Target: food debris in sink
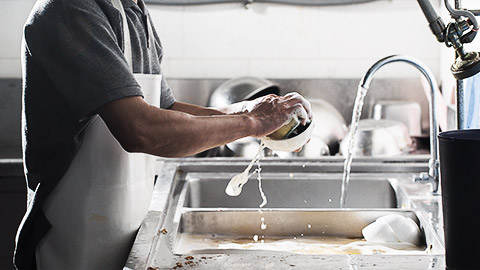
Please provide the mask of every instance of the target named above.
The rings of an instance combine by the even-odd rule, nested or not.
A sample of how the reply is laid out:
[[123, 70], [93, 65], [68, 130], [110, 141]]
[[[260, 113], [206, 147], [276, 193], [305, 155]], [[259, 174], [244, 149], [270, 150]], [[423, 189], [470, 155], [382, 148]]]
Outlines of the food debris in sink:
[[356, 254], [361, 255], [381, 254], [390, 255], [423, 255], [427, 254], [425, 246], [416, 246], [409, 243], [372, 243], [360, 238], [355, 238], [351, 239], [343, 237], [326, 236], [324, 237], [306, 237], [300, 236], [288, 238], [282, 237], [264, 237], [261, 242], [255, 241], [251, 238], [245, 238], [223, 237], [207, 235], [182, 235], [180, 240], [176, 246], [175, 253], [178, 254], [223, 253], [225, 252], [230, 253], [235, 250], [243, 252], [253, 251], [258, 253], [262, 251], [273, 252], [285, 252], [299, 254], [316, 254], [331, 255], [348, 254], [352, 255]]

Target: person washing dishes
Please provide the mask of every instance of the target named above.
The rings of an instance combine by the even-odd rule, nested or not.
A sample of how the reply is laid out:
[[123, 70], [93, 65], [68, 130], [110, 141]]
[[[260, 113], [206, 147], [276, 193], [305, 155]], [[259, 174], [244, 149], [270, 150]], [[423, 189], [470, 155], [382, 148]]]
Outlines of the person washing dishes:
[[292, 114], [298, 114], [304, 122], [312, 117], [309, 102], [297, 93], [288, 94], [283, 97], [272, 95], [231, 105], [224, 108], [207, 108], [176, 101], [160, 67], [163, 54], [162, 47], [143, 0], [50, 0], [37, 0], [24, 28], [23, 52], [23, 135], [24, 167], [28, 188], [28, 209], [17, 233], [14, 263], [18, 269], [121, 269], [126, 261], [137, 231], [147, 212], [153, 186], [155, 156], [168, 157], [188, 156], [247, 136], [264, 137], [287, 123]]

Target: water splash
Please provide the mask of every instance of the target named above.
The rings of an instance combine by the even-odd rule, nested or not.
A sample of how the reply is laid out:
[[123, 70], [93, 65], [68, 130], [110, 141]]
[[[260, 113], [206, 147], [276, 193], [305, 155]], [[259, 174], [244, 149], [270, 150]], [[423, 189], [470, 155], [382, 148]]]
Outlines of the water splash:
[[340, 208], [345, 208], [346, 204], [346, 199], [348, 187], [350, 176], [351, 166], [353, 158], [353, 150], [355, 141], [355, 137], [360, 119], [365, 97], [369, 89], [359, 86], [357, 91], [357, 95], [355, 100], [349, 134], [349, 141], [347, 155], [344, 164], [344, 170], [343, 174], [342, 183], [340, 203]]
[[[230, 196], [238, 196], [241, 194], [243, 186], [247, 183], [251, 175], [258, 172], [259, 176], [260, 175], [258, 171], [260, 168], [259, 161], [263, 156], [263, 150], [265, 147], [263, 143], [259, 145], [259, 149], [257, 153], [243, 172], [234, 176], [229, 182], [225, 190], [226, 194]], [[255, 162], [257, 162], [258, 169], [253, 173], [249, 174], [250, 170]]]
[[265, 218], [263, 217], [261, 217], [261, 228], [262, 230], [266, 230], [267, 226], [264, 222], [265, 222]]

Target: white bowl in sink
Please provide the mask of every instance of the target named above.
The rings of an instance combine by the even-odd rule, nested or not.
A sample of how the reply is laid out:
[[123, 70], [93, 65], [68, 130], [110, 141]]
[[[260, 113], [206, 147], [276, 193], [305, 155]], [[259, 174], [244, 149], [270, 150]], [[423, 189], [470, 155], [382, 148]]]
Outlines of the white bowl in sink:
[[371, 223], [362, 230], [362, 234], [368, 242], [389, 243], [409, 243], [413, 245], [420, 246], [422, 242], [421, 239], [421, 232], [415, 221], [408, 217], [397, 214], [390, 214], [378, 218], [375, 222]]

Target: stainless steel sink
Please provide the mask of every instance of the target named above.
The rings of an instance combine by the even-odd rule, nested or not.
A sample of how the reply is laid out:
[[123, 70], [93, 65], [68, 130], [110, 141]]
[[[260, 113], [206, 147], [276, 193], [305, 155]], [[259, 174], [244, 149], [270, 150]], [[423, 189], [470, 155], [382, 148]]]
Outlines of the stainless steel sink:
[[[263, 178], [262, 186], [268, 201], [264, 208], [339, 208], [341, 185], [341, 179], [337, 176], [330, 176], [326, 175], [319, 179], [308, 178], [304, 179], [290, 178]], [[196, 178], [188, 180], [186, 185], [184, 207], [199, 208], [258, 208], [262, 201], [259, 191], [258, 182], [253, 176], [243, 188], [241, 195], [237, 197], [230, 197], [224, 191], [229, 179], [200, 179]], [[385, 179], [353, 179], [348, 187], [347, 208], [397, 208], [399, 205], [395, 189], [396, 181]]]
[[[276, 161], [266, 161], [262, 166], [262, 186], [268, 201], [264, 208], [258, 208], [262, 201], [254, 175], [244, 187], [242, 194], [236, 198], [226, 195], [225, 188], [230, 178], [245, 168], [245, 162], [232, 162], [215, 159], [208, 162], [196, 162], [167, 163], [155, 186], [154, 199], [147, 220], [141, 228], [127, 265], [135, 265], [134, 269], [146, 269], [150, 267], [163, 269], [189, 265], [201, 269], [255, 269], [259, 260], [270, 269], [290, 269], [292, 264], [306, 268], [321, 262], [322, 267], [332, 269], [354, 267], [358, 262], [370, 266], [385, 262], [385, 269], [434, 269], [444, 267], [444, 249], [436, 226], [442, 222], [437, 218], [439, 199], [426, 192], [429, 188], [411, 182], [412, 176], [425, 169], [425, 161], [369, 161], [357, 162], [350, 182], [346, 209], [339, 208], [343, 160], [322, 162], [290, 161], [282, 164]], [[347, 256], [335, 256], [315, 248], [326, 239], [340, 238], [346, 241], [365, 243], [360, 230], [381, 216], [394, 213], [412, 218], [421, 229], [423, 245], [410, 254], [379, 254], [367, 255], [354, 252]], [[308, 244], [306, 253], [298, 253], [294, 250], [285, 249], [284, 241], [303, 240]], [[255, 245], [262, 240], [280, 247], [284, 250], [274, 250]]]

